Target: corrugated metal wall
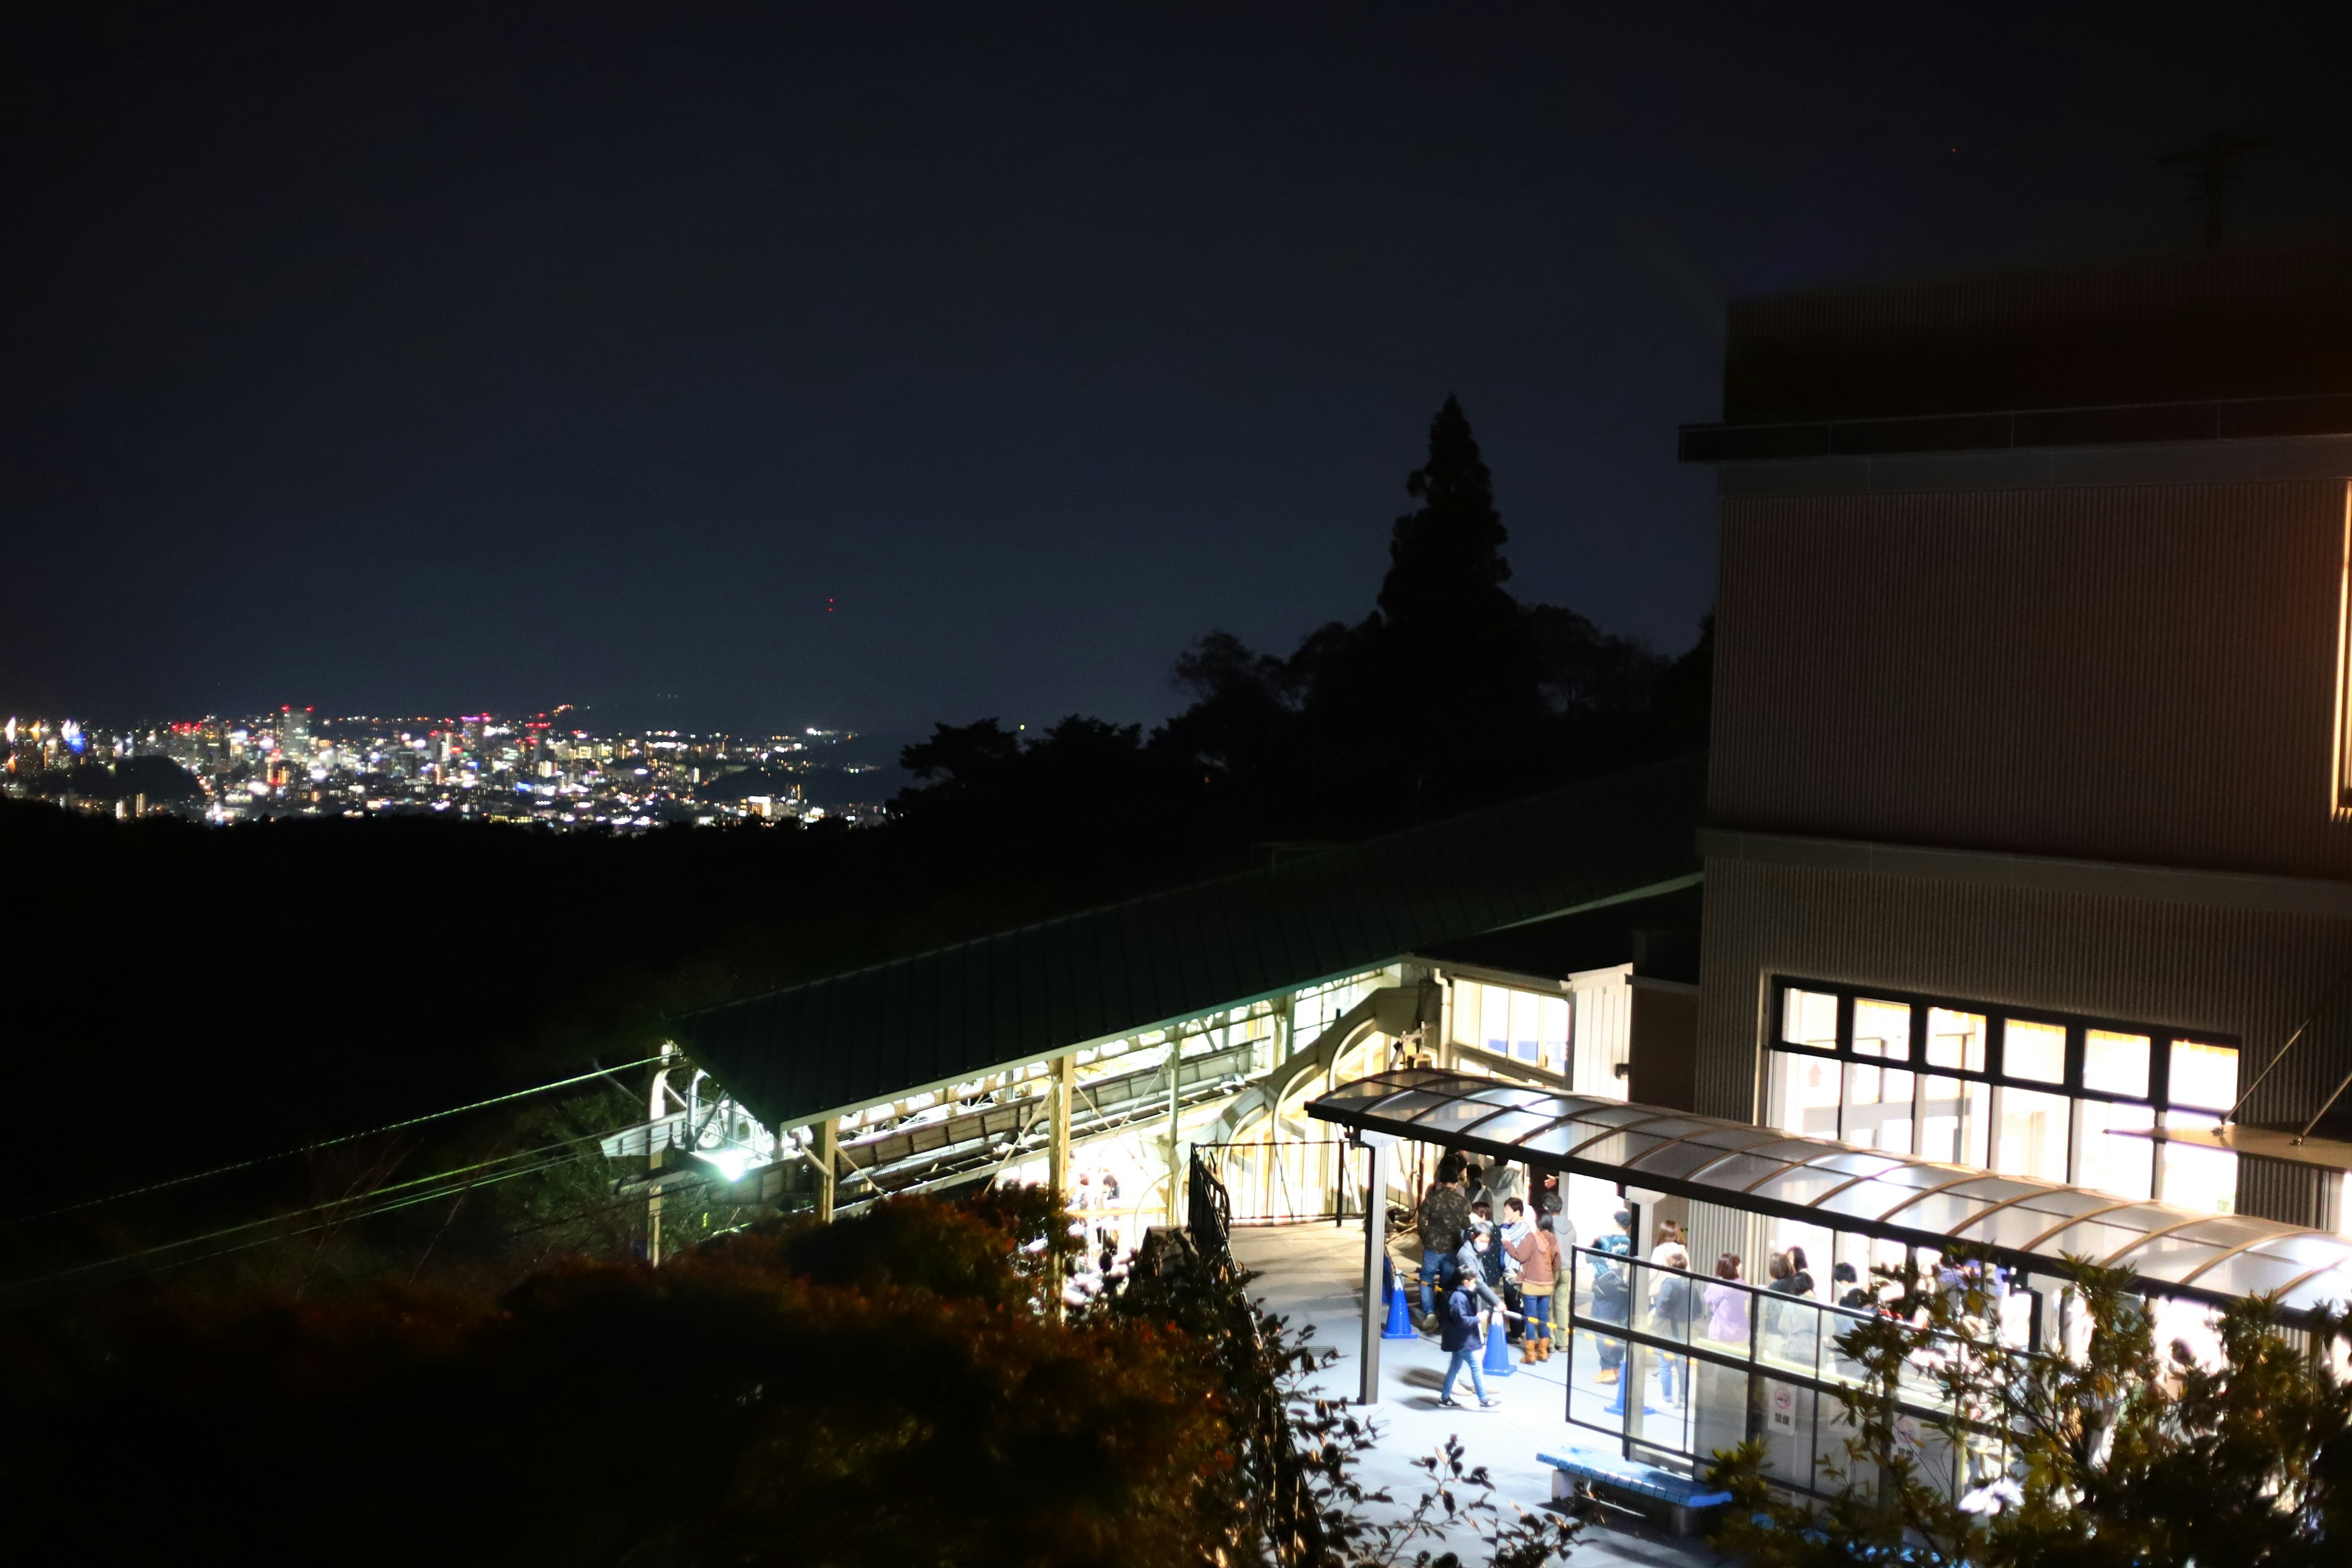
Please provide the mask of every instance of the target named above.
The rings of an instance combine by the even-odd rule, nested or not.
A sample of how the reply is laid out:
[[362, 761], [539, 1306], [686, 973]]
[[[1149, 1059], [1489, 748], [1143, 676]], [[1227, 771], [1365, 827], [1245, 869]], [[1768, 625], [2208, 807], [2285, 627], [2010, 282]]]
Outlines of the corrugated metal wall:
[[[1759, 1112], [1764, 983], [1772, 974], [1790, 974], [2207, 1030], [2237, 1037], [2242, 1045], [2242, 1083], [2248, 1084], [2352, 963], [2352, 921], [2216, 910], [2179, 904], [1713, 858], [1707, 863], [1708, 932], [1703, 961], [1696, 1111], [1752, 1120]], [[2245, 1115], [2257, 1122], [2316, 1106], [2352, 1065], [2352, 1007], [2337, 1007], [2263, 1085]], [[2313, 1182], [2299, 1173], [2260, 1172], [2248, 1161], [2239, 1194], [2242, 1210], [2299, 1223], [2323, 1223]]]
[[2184, 251], [1734, 300], [1731, 304], [1725, 377], [1725, 418], [1739, 422], [1982, 411], [2342, 392], [2352, 379], [2352, 260], [2340, 244]]
[[2352, 827], [2333, 820], [2331, 796], [2345, 485], [2315, 481], [1725, 500], [1709, 805], [1716, 824], [1831, 836], [2293, 874], [2352, 875]]

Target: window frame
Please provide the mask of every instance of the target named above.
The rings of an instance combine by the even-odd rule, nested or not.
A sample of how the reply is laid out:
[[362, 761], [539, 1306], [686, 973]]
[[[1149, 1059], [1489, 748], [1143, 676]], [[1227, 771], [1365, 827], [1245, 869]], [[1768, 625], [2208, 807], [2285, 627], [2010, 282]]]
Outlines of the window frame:
[[[2230, 1048], [2243, 1054], [2239, 1037], [2217, 1031], [2156, 1025], [2095, 1015], [2074, 1014], [1790, 975], [1773, 975], [1767, 1050], [1907, 1069], [1916, 1074], [2063, 1094], [2069, 1098], [2220, 1114], [2205, 1105], [2172, 1105], [2169, 1098], [2170, 1050], [2176, 1041]], [[2137, 1096], [2086, 1088], [2084, 1083], [2087, 1030], [2146, 1037], [2150, 1042], [2149, 1094]], [[2007, 1021], [2011, 1019], [2062, 1027], [2066, 1031], [2064, 1074], [2058, 1082], [2009, 1076], [2003, 1071]], [[1985, 1070], [1927, 1064], [1925, 1053], [1926, 1020], [1930, 1007], [1984, 1016], [1987, 1029]], [[1910, 1008], [1908, 1052], [1904, 1058], [1863, 1056], [1852, 1050], [1854, 1002], [1864, 1000], [1903, 1005]], [[1794, 990], [1837, 997], [1837, 1047], [1827, 1051], [1787, 1042], [1783, 1037], [1787, 993]]]
[[[2150, 1189], [2161, 1196], [2168, 1115], [2176, 1110], [2205, 1120], [2221, 1113], [2205, 1105], [2173, 1105], [2170, 1091], [2171, 1053], [2176, 1041], [2231, 1049], [2243, 1065], [2242, 1040], [2228, 1033], [2005, 1004], [1775, 973], [1770, 978], [1763, 1068], [1774, 1054], [1832, 1062], [1840, 1088], [1836, 1138], [1845, 1138], [1845, 1068], [1856, 1064], [1909, 1071], [1914, 1088], [1911, 1152], [1916, 1153], [1924, 1133], [1922, 1108], [1930, 1079], [1983, 1084], [1989, 1088], [1984, 1170], [1998, 1172], [2006, 1089], [2061, 1097], [2070, 1103], [2065, 1163], [2068, 1182], [2075, 1182], [2083, 1170], [2084, 1102], [2145, 1108], [2151, 1111]], [[2088, 1033], [2095, 1030], [2145, 1037], [2149, 1041], [2148, 1093], [2139, 1097], [2084, 1086]], [[2058, 1082], [2015, 1077], [2006, 1071], [2007, 1026], [2014, 1019], [2064, 1030], [2063, 1073]], [[1979, 1016], [1985, 1020], [1985, 1068], [1979, 1069], [1928, 1064], [1926, 1035], [1931, 1008]], [[1853, 1049], [1856, 1003], [1879, 1001], [1909, 1008], [1908, 1041], [1903, 1057], [1866, 1056]], [[1787, 1041], [1789, 993], [1801, 992], [1835, 998], [1836, 1044], [1830, 1050]], [[1780, 1114], [1769, 1099], [1778, 1075], [1767, 1069], [1759, 1075], [1768, 1100], [1762, 1109], [1769, 1119]]]

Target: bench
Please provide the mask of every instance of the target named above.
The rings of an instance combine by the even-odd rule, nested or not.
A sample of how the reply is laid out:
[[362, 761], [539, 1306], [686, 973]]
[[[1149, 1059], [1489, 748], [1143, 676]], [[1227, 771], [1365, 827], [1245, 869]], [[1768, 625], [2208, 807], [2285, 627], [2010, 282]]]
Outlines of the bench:
[[1710, 1489], [1706, 1482], [1619, 1456], [1594, 1451], [1571, 1450], [1564, 1454], [1538, 1453], [1538, 1459], [1554, 1468], [1553, 1495], [1556, 1502], [1575, 1498], [1580, 1482], [1601, 1498], [1663, 1524], [1678, 1537], [1696, 1533], [1706, 1514], [1732, 1501], [1730, 1492]]

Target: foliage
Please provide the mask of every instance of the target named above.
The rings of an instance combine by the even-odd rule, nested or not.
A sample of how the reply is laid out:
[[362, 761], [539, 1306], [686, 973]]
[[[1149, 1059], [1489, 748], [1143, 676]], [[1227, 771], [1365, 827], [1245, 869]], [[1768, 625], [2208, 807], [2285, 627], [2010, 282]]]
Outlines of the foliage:
[[[2182, 1342], [2159, 1349], [2131, 1272], [2071, 1261], [2066, 1271], [2089, 1329], [2073, 1356], [2034, 1354], [2000, 1342], [1990, 1264], [1958, 1248], [1939, 1270], [1885, 1272], [1895, 1289], [1885, 1311], [1839, 1338], [1841, 1350], [1867, 1371], [1867, 1384], [1849, 1402], [1836, 1493], [1818, 1510], [1771, 1497], [1759, 1444], [1720, 1457], [1714, 1477], [1735, 1494], [1717, 1546], [1761, 1568], [1877, 1563], [2060, 1568], [2167, 1568], [2224, 1563], [2293, 1568], [2336, 1562], [2352, 1525], [2352, 1389], [2329, 1365], [2330, 1348], [2348, 1340], [2347, 1320], [2324, 1316], [2298, 1339], [2279, 1328], [2274, 1303], [2260, 1298], [2235, 1302], [2221, 1313], [2219, 1365], [2201, 1367]], [[1923, 1426], [1956, 1449], [1974, 1450], [1958, 1496], [1947, 1489], [1916, 1435]], [[1925, 1422], [1904, 1412], [1899, 1384], [1927, 1374], [1948, 1414]]]
[[[499, 1299], [390, 1288], [330, 1300], [188, 1304], [96, 1331], [12, 1335], [0, 1360], [10, 1408], [0, 1444], [0, 1495], [18, 1549], [67, 1546], [81, 1560], [752, 1563], [1198, 1564], [1196, 1493], [1223, 1474], [1227, 1440], [1215, 1400], [1181, 1337], [1149, 1321], [1063, 1323], [1025, 1305], [1023, 1238], [987, 1215], [912, 1199], [831, 1227], [856, 1239], [828, 1251], [791, 1234], [730, 1237], [653, 1270], [635, 1264], [574, 1264], [545, 1272]], [[826, 1282], [794, 1270], [796, 1249], [858, 1282]], [[127, 1478], [136, 1478], [137, 1507], [117, 1507]]]

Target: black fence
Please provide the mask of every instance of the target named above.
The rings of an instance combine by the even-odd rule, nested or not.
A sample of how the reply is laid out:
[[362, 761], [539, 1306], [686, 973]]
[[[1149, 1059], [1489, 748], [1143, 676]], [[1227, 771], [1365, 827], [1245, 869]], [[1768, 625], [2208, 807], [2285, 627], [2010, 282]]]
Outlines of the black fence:
[[1361, 1214], [1361, 1194], [1353, 1191], [1346, 1141], [1336, 1139], [1193, 1144], [1192, 1151], [1196, 1210], [1202, 1173], [1205, 1172], [1219, 1195], [1226, 1227], [1341, 1221]]

